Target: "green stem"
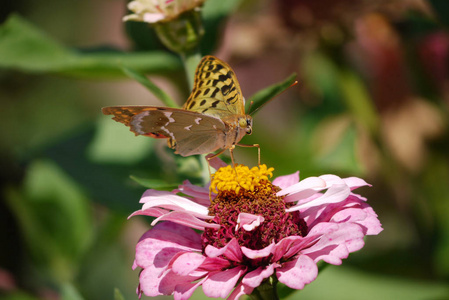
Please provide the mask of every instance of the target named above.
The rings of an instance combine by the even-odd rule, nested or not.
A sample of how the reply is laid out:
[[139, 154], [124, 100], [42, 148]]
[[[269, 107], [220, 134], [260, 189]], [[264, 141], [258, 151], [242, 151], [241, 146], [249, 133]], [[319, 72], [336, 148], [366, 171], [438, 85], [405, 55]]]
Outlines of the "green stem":
[[195, 48], [191, 50], [186, 52], [181, 53], [181, 57], [183, 61], [186, 74], [188, 82], [190, 89], [193, 89], [194, 79], [196, 67], [197, 67], [201, 59], [201, 55], [198, 48]]
[[249, 296], [250, 299], [255, 300], [279, 300], [279, 298], [277, 292], [277, 279], [274, 277], [270, 277], [269, 279], [264, 281], [260, 286], [253, 290], [253, 291]]

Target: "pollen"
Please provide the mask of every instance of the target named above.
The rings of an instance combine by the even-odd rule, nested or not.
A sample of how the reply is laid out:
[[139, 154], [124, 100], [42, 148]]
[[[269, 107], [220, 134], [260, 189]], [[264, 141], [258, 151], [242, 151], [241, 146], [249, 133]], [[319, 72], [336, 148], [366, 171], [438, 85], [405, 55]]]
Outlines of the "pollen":
[[269, 168], [264, 164], [254, 167], [250, 169], [248, 166], [240, 165], [235, 165], [235, 167], [228, 165], [217, 170], [212, 176], [210, 190], [217, 193], [228, 191], [237, 194], [242, 190], [253, 191], [262, 184], [260, 182], [267, 182], [273, 175], [274, 168]]

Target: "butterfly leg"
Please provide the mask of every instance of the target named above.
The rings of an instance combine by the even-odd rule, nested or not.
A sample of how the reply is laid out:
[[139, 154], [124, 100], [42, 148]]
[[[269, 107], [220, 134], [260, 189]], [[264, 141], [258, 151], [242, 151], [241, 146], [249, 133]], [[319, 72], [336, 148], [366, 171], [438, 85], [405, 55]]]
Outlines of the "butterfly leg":
[[[219, 152], [213, 155], [209, 156], [209, 155], [205, 157], [207, 161], [209, 174], [210, 178], [210, 181], [212, 181], [212, 175], [211, 171], [210, 160], [211, 160], [216, 157], [223, 153], [226, 149], [224, 149]], [[209, 198], [211, 202], [212, 200], [212, 191], [210, 187], [209, 188]]]
[[[235, 171], [235, 163], [234, 159], [233, 150], [235, 149], [235, 145], [231, 145], [233, 146], [229, 148], [230, 154], [232, 165]], [[236, 174], [237, 176], [237, 173]]]
[[[260, 145], [258, 144], [249, 145], [241, 144], [237, 144], [238, 146], [243, 147], [257, 147], [258, 149], [258, 164], [259, 166], [261, 162], [260, 157], [261, 159], [261, 154]], [[232, 152], [230, 153], [232, 154]], [[231, 156], [232, 159], [232, 155]]]
[[234, 158], [233, 151], [235, 149], [235, 145], [232, 145], [229, 149], [232, 165], [234, 170], [237, 181], [239, 181], [239, 179], [237, 171], [236, 171]]
[[215, 158], [223, 153], [226, 149], [222, 149], [222, 150], [215, 154], [210, 156], [207, 156], [206, 158], [208, 162], [214, 158]]

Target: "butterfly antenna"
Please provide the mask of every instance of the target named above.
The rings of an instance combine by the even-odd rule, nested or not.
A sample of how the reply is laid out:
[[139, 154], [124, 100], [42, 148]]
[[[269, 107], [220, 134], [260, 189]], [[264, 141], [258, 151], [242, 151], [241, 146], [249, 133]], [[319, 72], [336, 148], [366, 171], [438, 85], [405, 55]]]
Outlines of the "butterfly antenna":
[[[259, 109], [268, 103], [270, 103], [272, 100], [281, 95], [290, 88], [298, 84], [298, 81], [294, 81], [289, 87], [285, 89], [280, 93], [276, 95], [272, 98], [269, 100], [265, 102], [250, 113], [250, 115], [254, 115]], [[251, 101], [250, 106], [250, 108], [253, 103], [253, 101]]]
[[249, 108], [248, 106], [248, 111], [251, 111], [251, 108], [254, 103], [254, 101], [250, 101]]

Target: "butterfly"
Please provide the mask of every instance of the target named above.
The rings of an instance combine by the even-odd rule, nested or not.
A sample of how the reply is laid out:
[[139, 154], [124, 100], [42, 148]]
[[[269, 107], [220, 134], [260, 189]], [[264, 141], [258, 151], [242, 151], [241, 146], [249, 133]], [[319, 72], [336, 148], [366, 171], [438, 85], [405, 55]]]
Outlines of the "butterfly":
[[223, 61], [213, 56], [204, 56], [198, 66], [195, 73], [193, 90], [182, 108], [178, 108], [147, 106], [123, 106], [103, 107], [102, 112], [106, 115], [114, 115], [113, 119], [128, 126], [137, 135], [142, 135], [157, 138], [168, 138], [168, 147], [175, 149], [175, 153], [184, 156], [199, 154], [207, 154], [222, 149], [214, 157], [229, 149], [233, 160], [232, 150], [246, 134], [251, 134], [253, 122], [251, 115], [245, 114], [245, 101], [235, 74], [231, 67]]

